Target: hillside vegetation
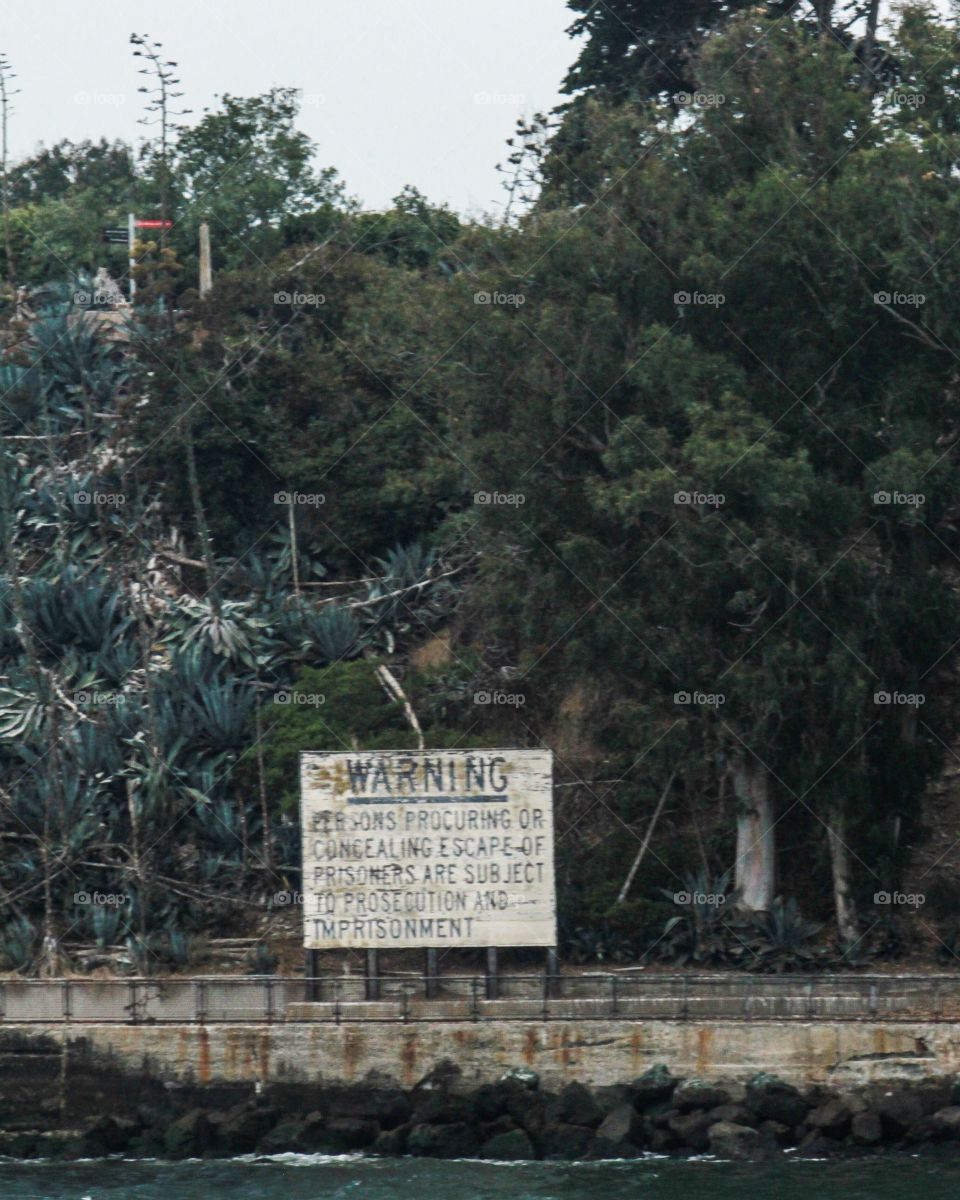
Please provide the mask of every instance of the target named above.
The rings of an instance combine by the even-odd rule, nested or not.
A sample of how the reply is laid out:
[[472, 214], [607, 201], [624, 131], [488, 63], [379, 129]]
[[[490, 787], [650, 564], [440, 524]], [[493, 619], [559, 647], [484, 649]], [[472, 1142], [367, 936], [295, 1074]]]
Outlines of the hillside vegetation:
[[[503, 221], [467, 221], [408, 187], [385, 213], [365, 213], [296, 127], [296, 92], [237, 98], [147, 147], [64, 142], [6, 170], [0, 483], [0, 954], [7, 969], [52, 973], [99, 964], [144, 972], [194, 963], [205, 938], [227, 934], [260, 938], [248, 969], [271, 970], [270, 915], [278, 894], [298, 890], [297, 751], [417, 746], [547, 745], [556, 753], [558, 889], [564, 954], [573, 961], [674, 962], [777, 970], [893, 959], [921, 943], [953, 962], [956, 884], [933, 865], [900, 896], [911, 849], [925, 834], [923, 795], [949, 758], [956, 698], [960, 400], [960, 53], [954, 27], [920, 6], [905, 7], [888, 33], [843, 31], [831, 6], [707, 5], [693, 28], [657, 25], [652, 3], [604, 4], [639, 29], [652, 20], [664, 44], [608, 38], [592, 7], [575, 0], [585, 40], [563, 110], [521, 124], [504, 167], [511, 207]], [[119, 304], [102, 271], [123, 277], [126, 249], [99, 240], [131, 212], [172, 217], [171, 234], [138, 244], [136, 305]], [[198, 293], [197, 230], [211, 225], [215, 288]]]

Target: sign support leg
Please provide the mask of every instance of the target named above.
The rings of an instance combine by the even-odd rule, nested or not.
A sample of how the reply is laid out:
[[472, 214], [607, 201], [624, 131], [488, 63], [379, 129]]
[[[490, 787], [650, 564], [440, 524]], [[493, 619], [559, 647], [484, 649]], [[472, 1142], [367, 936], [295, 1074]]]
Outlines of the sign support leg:
[[319, 989], [319, 971], [318, 962], [320, 953], [316, 950], [310, 949], [305, 951], [305, 1001], [310, 1002], [316, 1002], [320, 1000]]
[[554, 998], [557, 994], [559, 990], [559, 966], [558, 953], [556, 947], [549, 947], [546, 952], [546, 993], [549, 998]]
[[377, 949], [367, 949], [365, 955], [365, 1000], [370, 1001], [380, 1000], [380, 984], [378, 954]]
[[435, 999], [438, 993], [438, 952], [436, 948], [427, 948], [424, 953], [424, 995], [427, 1000]]
[[485, 952], [486, 1000], [498, 1000], [499, 992], [498, 961], [498, 950], [494, 947], [488, 947]]

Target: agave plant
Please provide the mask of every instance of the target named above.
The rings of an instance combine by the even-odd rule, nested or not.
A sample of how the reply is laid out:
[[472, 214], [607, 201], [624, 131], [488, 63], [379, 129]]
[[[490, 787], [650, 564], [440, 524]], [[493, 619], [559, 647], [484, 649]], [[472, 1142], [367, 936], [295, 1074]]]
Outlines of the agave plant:
[[24, 970], [32, 964], [38, 952], [40, 944], [40, 931], [26, 916], [19, 915], [9, 922], [0, 936], [0, 956], [9, 969]]

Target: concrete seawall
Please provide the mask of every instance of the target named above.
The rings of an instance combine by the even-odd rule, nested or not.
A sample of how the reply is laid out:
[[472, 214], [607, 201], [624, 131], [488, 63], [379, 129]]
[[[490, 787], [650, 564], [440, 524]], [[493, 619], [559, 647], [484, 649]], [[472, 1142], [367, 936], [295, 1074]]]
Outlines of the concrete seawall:
[[588, 1022], [478, 1022], [424, 1024], [362, 1023], [334, 1025], [325, 1023], [176, 1025], [61, 1024], [0, 1029], [0, 1072], [25, 1084], [39, 1063], [45, 1066], [34, 1082], [44, 1090], [54, 1087], [68, 1107], [93, 1079], [124, 1076], [134, 1088], [257, 1090], [360, 1082], [372, 1076], [410, 1089], [444, 1061], [458, 1067], [455, 1088], [465, 1091], [498, 1079], [508, 1068], [525, 1067], [537, 1072], [546, 1088], [560, 1088], [574, 1081], [593, 1087], [629, 1082], [657, 1063], [666, 1064], [674, 1074], [708, 1079], [744, 1080], [764, 1070], [798, 1085], [821, 1084], [843, 1090], [867, 1082], [905, 1082], [960, 1072], [960, 1023], [669, 1021], [640, 1022], [595, 1020]]

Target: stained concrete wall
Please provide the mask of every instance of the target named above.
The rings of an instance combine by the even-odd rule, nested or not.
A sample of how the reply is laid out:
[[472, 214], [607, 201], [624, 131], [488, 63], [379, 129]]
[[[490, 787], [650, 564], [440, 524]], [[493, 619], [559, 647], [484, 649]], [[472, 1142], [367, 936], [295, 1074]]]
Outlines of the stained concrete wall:
[[289, 1087], [296, 1091], [377, 1076], [410, 1088], [442, 1062], [453, 1062], [460, 1070], [457, 1086], [465, 1091], [496, 1078], [510, 1067], [526, 1066], [540, 1073], [543, 1086], [555, 1090], [574, 1079], [593, 1086], [629, 1081], [656, 1063], [666, 1063], [676, 1075], [744, 1080], [758, 1071], [770, 1071], [795, 1084], [819, 1082], [845, 1089], [867, 1082], [916, 1080], [960, 1071], [960, 1024], [855, 1022], [640, 1022], [595, 1020], [588, 1022], [470, 1022], [443, 1024], [325, 1023], [122, 1026], [101, 1024], [35, 1025], [0, 1030], [0, 1078], [29, 1088], [31, 1075], [42, 1089], [61, 1089], [60, 1106], [86, 1105], [113, 1094], [118, 1077], [128, 1081], [131, 1096], [167, 1090], [227, 1091], [234, 1096]]

